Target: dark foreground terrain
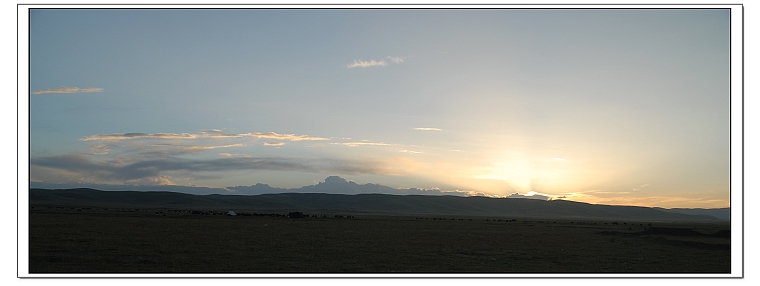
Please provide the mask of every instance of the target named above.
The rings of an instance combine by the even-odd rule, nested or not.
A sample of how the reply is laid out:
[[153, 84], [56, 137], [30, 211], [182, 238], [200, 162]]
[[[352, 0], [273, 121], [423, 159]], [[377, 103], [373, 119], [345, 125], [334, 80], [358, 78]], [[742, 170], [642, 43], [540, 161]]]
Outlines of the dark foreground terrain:
[[422, 273], [730, 273], [730, 233], [728, 222], [651, 222], [643, 221], [567, 220], [544, 218], [520, 218], [476, 216], [423, 216], [401, 215], [385, 216], [366, 214], [305, 213], [306, 218], [287, 218], [285, 213], [242, 213], [249, 215], [227, 216], [222, 212], [203, 214], [189, 210], [172, 210], [34, 205], [30, 206], [29, 273]]

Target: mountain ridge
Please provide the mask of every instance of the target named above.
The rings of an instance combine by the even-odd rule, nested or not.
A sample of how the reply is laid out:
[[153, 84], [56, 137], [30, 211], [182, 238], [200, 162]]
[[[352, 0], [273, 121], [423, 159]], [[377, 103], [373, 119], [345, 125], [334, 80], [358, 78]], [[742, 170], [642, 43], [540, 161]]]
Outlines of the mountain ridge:
[[548, 201], [527, 199], [449, 196], [369, 194], [346, 195], [342, 194], [308, 193], [290, 193], [251, 195], [198, 195], [159, 191], [104, 191], [93, 189], [82, 188], [78, 189], [30, 189], [30, 205], [60, 205], [88, 207], [102, 206], [136, 208], [199, 209], [263, 210], [317, 212], [329, 210], [333, 211], [402, 214], [492, 216], [509, 217], [581, 218], [611, 220], [694, 221], [720, 221], [716, 216], [702, 214], [686, 214], [646, 207], [601, 205], [561, 200]]
[[148, 185], [144, 186], [136, 185], [85, 184], [63, 184], [36, 182], [30, 181], [30, 188], [45, 189], [68, 189], [89, 188], [110, 191], [166, 191], [200, 195], [218, 194], [229, 195], [250, 195], [284, 193], [321, 193], [344, 194], [381, 193], [385, 194], [402, 195], [409, 195], [413, 194], [424, 195], [450, 195], [465, 196], [470, 194], [469, 192], [457, 191], [442, 191], [438, 189], [400, 188], [394, 188], [378, 184], [366, 183], [368, 184], [358, 184], [352, 181], [348, 181], [338, 176], [329, 176], [325, 180], [314, 185], [309, 185], [296, 188], [285, 188], [273, 187], [264, 183], [258, 183], [248, 186], [209, 187], [170, 185]]

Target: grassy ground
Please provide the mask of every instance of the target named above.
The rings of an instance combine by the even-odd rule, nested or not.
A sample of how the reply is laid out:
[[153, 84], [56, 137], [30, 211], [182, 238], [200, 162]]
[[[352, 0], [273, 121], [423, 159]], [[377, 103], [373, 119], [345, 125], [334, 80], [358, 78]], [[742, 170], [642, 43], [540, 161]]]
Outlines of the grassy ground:
[[[59, 208], [38, 206], [30, 210], [30, 273], [397, 273], [730, 273], [729, 238], [701, 237], [683, 237], [663, 235], [633, 235], [646, 229], [647, 222], [629, 222], [617, 225], [601, 221], [526, 219], [508, 222], [503, 218], [447, 218], [447, 220], [409, 216], [389, 217], [358, 215], [351, 219], [331, 218], [290, 219], [281, 217], [194, 215], [187, 212], [169, 212], [87, 209]], [[698, 224], [682, 225], [668, 224], [667, 227], [687, 227], [703, 233], [711, 233], [728, 228], [728, 224]]]

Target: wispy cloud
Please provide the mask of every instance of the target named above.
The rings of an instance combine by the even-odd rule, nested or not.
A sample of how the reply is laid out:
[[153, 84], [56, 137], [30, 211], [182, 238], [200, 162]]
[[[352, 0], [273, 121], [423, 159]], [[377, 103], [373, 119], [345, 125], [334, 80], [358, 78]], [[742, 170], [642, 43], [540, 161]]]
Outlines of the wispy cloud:
[[265, 146], [277, 147], [282, 146], [286, 144], [283, 142], [264, 142], [264, 146]]
[[642, 190], [641, 189], [646, 187], [650, 185], [651, 184], [646, 183], [648, 184], [641, 185], [640, 187], [634, 188], [631, 190], [636, 191]]
[[341, 143], [330, 143], [330, 144], [347, 146], [351, 147], [362, 146], [390, 146], [391, 144], [379, 142], [343, 142]]
[[367, 60], [369, 61], [361, 60], [355, 60], [351, 63], [346, 65], [349, 68], [355, 68], [359, 67], [364, 68], [379, 66], [388, 66], [389, 62], [395, 64], [399, 64], [404, 62], [403, 58], [390, 56], [388, 56], [384, 59], [378, 60]]
[[101, 88], [91, 87], [87, 88], [71, 87], [66, 87], [64, 86], [59, 88], [53, 89], [47, 89], [35, 91], [34, 90], [33, 94], [37, 94], [58, 93], [65, 93], [69, 94], [76, 93], [84, 93], [101, 92], [105, 89]]
[[399, 64], [404, 62], [404, 60], [402, 58], [398, 57], [387, 56], [386, 58], [390, 60], [392, 62], [396, 64]]
[[233, 138], [242, 138], [246, 137], [281, 140], [294, 141], [326, 140], [330, 140], [329, 138], [315, 137], [306, 135], [284, 134], [280, 134], [273, 132], [263, 132], [232, 134], [224, 134], [217, 130], [203, 130], [199, 133], [155, 133], [151, 134], [145, 133], [104, 134], [95, 135], [82, 138], [83, 141], [104, 140], [118, 140], [141, 139], [189, 139], [210, 138], [214, 139]]
[[387, 64], [386, 62], [382, 60], [378, 61], [374, 60], [367, 61], [359, 60], [355, 60], [354, 62], [347, 65], [348, 68], [354, 68], [359, 67], [364, 68], [376, 66], [386, 66]]
[[293, 141], [303, 141], [324, 140], [330, 140], [329, 138], [315, 137], [304, 135], [284, 134], [280, 134], [272, 132], [267, 132], [263, 133], [258, 132], [254, 133], [239, 134], [243, 137], [251, 137], [282, 140]]
[[421, 127], [417, 128], [414, 128], [414, 130], [427, 131], [442, 131], [442, 129], [438, 128]]
[[186, 145], [164, 144], [153, 144], [148, 146], [148, 149], [140, 152], [140, 154], [147, 155], [145, 154], [154, 155], [172, 155], [191, 154], [195, 154], [199, 153], [203, 151], [211, 150], [221, 148], [242, 147], [243, 144], [215, 145]]
[[[605, 196], [606, 195], [613, 195], [613, 196], [621, 194], [628, 194], [631, 192], [625, 191], [617, 191], [599, 190], [587, 190], [582, 192], [584, 194]], [[582, 193], [581, 192], [577, 192], [580, 193]]]
[[232, 153], [220, 152], [222, 153], [218, 153], [218, 155], [226, 157], [251, 157], [250, 155], [244, 154], [230, 154]]

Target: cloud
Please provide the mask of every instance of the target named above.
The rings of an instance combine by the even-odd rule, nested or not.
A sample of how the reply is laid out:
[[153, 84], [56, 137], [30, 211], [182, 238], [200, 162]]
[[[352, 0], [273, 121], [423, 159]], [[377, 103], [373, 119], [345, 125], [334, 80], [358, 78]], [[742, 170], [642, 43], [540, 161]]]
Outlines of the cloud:
[[399, 152], [408, 153], [418, 154], [423, 153], [419, 151], [405, 150], [405, 149], [403, 150], [399, 150]]
[[172, 177], [168, 176], [158, 176], [156, 177], [152, 177], [142, 178], [134, 180], [130, 180], [126, 181], [126, 184], [131, 185], [176, 185], [170, 180], [168, 180]]
[[[242, 147], [246, 146], [245, 144], [221, 141], [203, 141], [204, 144], [176, 144], [179, 143], [191, 142], [195, 143], [200, 141], [184, 141], [161, 140], [159, 139], [194, 138], [194, 136], [187, 134], [155, 134], [129, 133], [130, 134], [102, 135], [97, 135], [81, 139], [92, 143], [87, 151], [88, 154], [95, 155], [122, 154], [122, 157], [125, 153], [153, 156], [166, 156], [190, 154], [199, 154], [206, 151], [217, 149]], [[136, 138], [160, 138], [156, 141], [152, 140], [141, 140]], [[123, 141], [128, 139], [133, 139], [136, 141]], [[115, 153], [111, 150], [119, 150]], [[227, 143], [225, 144], [214, 144], [216, 143]]]
[[[30, 159], [30, 169], [35, 169], [30, 171], [30, 177], [51, 176], [50, 174], [39, 174], [44, 172], [36, 169], [42, 167], [52, 169], [62, 174], [66, 174], [68, 177], [75, 178], [79, 181], [95, 181], [101, 179], [111, 180], [119, 178], [116, 174], [122, 164], [116, 162], [94, 163], [89, 160], [87, 156], [75, 154], [69, 154], [65, 155], [53, 156]], [[133, 176], [127, 176], [121, 179], [127, 180], [130, 179], [138, 179], [144, 177], [150, 177], [151, 173], [144, 173]]]
[[145, 138], [150, 139], [193, 139], [198, 138], [198, 134], [180, 133], [182, 134], [170, 133], [157, 133], [153, 134], [141, 133], [126, 133], [122, 134], [100, 134], [87, 137], [80, 139], [84, 141], [103, 140], [116, 140], [141, 139]]
[[358, 67], [365, 68], [375, 66], [386, 66], [387, 64], [386, 62], [382, 60], [378, 61], [372, 60], [368, 61], [356, 60], [352, 63], [347, 65], [348, 68], [354, 68]]
[[379, 142], [345, 142], [341, 143], [329, 143], [331, 144], [338, 145], [342, 145], [351, 147], [362, 146], [390, 146], [391, 144]]
[[82, 89], [78, 91], [81, 92], [88, 93], [93, 92], [101, 92], [105, 89], [101, 88], [96, 88], [90, 87], [92, 88], [82, 88]]
[[101, 88], [97, 88], [93, 87], [88, 88], [68, 87], [64, 86], [56, 89], [48, 89], [40, 90], [33, 92], [33, 94], [37, 94], [58, 93], [66, 93], [70, 94], [75, 93], [84, 93], [101, 92], [105, 89]]
[[203, 130], [199, 133], [155, 133], [151, 134], [145, 133], [104, 134], [93, 135], [79, 139], [84, 141], [105, 140], [110, 141], [119, 140], [142, 139], [190, 139], [209, 138], [214, 139], [237, 138], [242, 138], [246, 137], [281, 140], [294, 141], [329, 140], [329, 138], [315, 137], [306, 135], [284, 134], [280, 134], [273, 132], [263, 132], [232, 134], [224, 134], [219, 130], [213, 129], [211, 130]]
[[215, 159], [196, 160], [172, 157], [164, 157], [136, 160], [98, 162], [91, 160], [91, 156], [76, 154], [63, 155], [33, 158], [29, 161], [36, 171], [31, 175], [39, 179], [44, 179], [44, 171], [40, 171], [39, 167], [67, 173], [70, 178], [88, 177], [88, 181], [104, 183], [109, 182], [147, 182], [144, 180], [161, 180], [169, 178], [167, 172], [214, 172], [248, 170], [262, 170], [349, 174], [388, 174], [394, 170], [383, 162], [367, 160], [318, 159], [302, 158], [260, 157], [235, 157], [231, 156]]
[[277, 147], [282, 146], [286, 143], [282, 142], [264, 142], [264, 146], [268, 146]]
[[241, 157], [248, 158], [252, 156], [245, 154], [234, 154], [230, 153], [222, 152], [220, 153], [218, 153], [218, 155], [226, 157]]
[[177, 192], [198, 195], [221, 194], [230, 194], [232, 191], [222, 188], [199, 187], [193, 186], [183, 186], [171, 184], [161, 184], [167, 183], [168, 178], [159, 177], [137, 182], [137, 184], [128, 185], [104, 184], [79, 182], [59, 183], [36, 182], [30, 181], [30, 188], [59, 189], [84, 188], [92, 188], [107, 191], [164, 191]]
[[441, 129], [437, 128], [430, 128], [421, 127], [417, 128], [414, 128], [414, 130], [427, 131], [442, 131]]
[[[371, 60], [367, 61], [361, 60], [354, 60], [354, 62], [349, 64], [347, 64], [347, 68], [354, 68], [358, 67], [365, 68], [379, 66], [386, 66], [390, 63], [384, 59], [380, 60]], [[391, 62], [391, 63], [395, 64], [399, 64], [404, 62], [403, 58], [397, 57], [388, 56], [385, 58]]]
[[240, 147], [244, 145], [242, 144], [217, 145], [184, 145], [164, 144], [155, 144], [150, 146], [165, 147], [176, 149], [192, 151], [199, 151], [215, 149], [219, 148]]
[[164, 144], [154, 144], [149, 146], [148, 145], [147, 149], [138, 153], [145, 155], [147, 154], [152, 155], [172, 155], [191, 154], [195, 154], [199, 153], [203, 151], [216, 149], [220, 148], [241, 147], [244, 145], [242, 144], [216, 145], [186, 145]]
[[390, 60], [392, 62], [396, 64], [399, 64], [404, 62], [404, 60], [402, 58], [398, 57], [387, 56], [386, 58]]
[[267, 132], [263, 133], [258, 132], [254, 133], [239, 134], [245, 137], [251, 137], [282, 140], [295, 141], [302, 141], [323, 140], [330, 140], [329, 138], [313, 137], [305, 135], [283, 134], [279, 134], [272, 132]]
[[648, 184], [641, 185], [640, 187], [634, 188], [631, 190], [636, 191], [642, 190], [641, 189], [646, 187], [650, 185], [651, 184], [646, 183]]
[[93, 154], [100, 155], [104, 155], [109, 153], [111, 146], [107, 145], [101, 145], [103, 144], [99, 145], [90, 146], [90, 152]]

